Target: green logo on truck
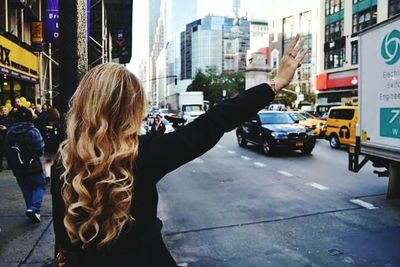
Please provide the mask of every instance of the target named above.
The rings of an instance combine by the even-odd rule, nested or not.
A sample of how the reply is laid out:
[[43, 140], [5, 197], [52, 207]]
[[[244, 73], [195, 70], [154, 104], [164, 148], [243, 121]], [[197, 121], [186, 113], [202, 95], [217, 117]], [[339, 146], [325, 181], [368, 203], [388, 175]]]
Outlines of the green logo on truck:
[[384, 37], [381, 48], [381, 54], [387, 64], [390, 65], [396, 64], [399, 61], [400, 57], [400, 31], [396, 29], [395, 29]]

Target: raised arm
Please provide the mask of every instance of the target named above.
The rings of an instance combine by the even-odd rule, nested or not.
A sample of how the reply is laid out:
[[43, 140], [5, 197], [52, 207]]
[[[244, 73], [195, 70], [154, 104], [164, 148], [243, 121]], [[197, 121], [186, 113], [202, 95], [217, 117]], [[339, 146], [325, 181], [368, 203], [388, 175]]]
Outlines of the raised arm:
[[193, 122], [186, 126], [172, 133], [160, 136], [155, 136], [144, 141], [142, 155], [143, 164], [155, 167], [151, 170], [156, 178], [156, 182], [169, 172], [205, 153], [217, 143], [224, 133], [232, 130], [270, 103], [274, 98], [276, 92], [289, 84], [293, 77], [295, 71], [302, 61], [307, 51], [303, 47], [303, 41], [297, 37], [290, 43], [286, 52], [281, 61], [280, 67], [275, 78], [275, 83], [272, 87], [265, 83], [254, 87], [240, 94], [234, 98], [225, 100], [212, 108]]

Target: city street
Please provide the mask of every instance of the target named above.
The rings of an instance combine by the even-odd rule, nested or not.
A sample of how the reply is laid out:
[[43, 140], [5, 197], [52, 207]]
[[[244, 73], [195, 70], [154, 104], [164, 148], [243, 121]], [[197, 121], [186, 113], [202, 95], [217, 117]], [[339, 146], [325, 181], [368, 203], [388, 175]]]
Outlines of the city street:
[[[373, 169], [369, 164], [358, 175], [347, 171], [347, 150], [332, 150], [326, 140], [319, 140], [311, 156], [305, 156], [297, 152], [269, 157], [264, 156], [259, 149], [253, 146], [242, 148], [237, 145], [234, 132], [230, 132], [209, 152], [166, 176], [159, 185], [160, 196], [159, 215], [164, 223], [163, 231], [167, 245], [180, 266], [386, 266], [400, 266], [400, 244], [398, 240], [400, 233], [400, 200], [386, 200], [387, 178], [378, 178], [372, 173]], [[47, 190], [40, 226], [30, 224], [24, 214], [23, 200], [18, 187], [10, 172], [1, 172], [0, 219], [0, 266], [41, 266], [52, 256], [54, 237], [52, 229], [50, 194]], [[355, 200], [362, 200], [367, 208], [351, 202]]]
[[[398, 240], [400, 233], [400, 202], [396, 200], [385, 200], [387, 178], [379, 178], [372, 173], [373, 168], [367, 165], [358, 175], [347, 171], [347, 150], [332, 150], [326, 140], [319, 140], [312, 156], [304, 156], [297, 152], [270, 157], [265, 157], [257, 147], [240, 148], [237, 144], [235, 135], [233, 131], [225, 135], [216, 147], [204, 155], [165, 177], [159, 187], [161, 201], [160, 214], [164, 222], [165, 238], [176, 260], [183, 266], [365, 266], [400, 266], [400, 244]], [[364, 200], [368, 209], [351, 202], [355, 200]]]

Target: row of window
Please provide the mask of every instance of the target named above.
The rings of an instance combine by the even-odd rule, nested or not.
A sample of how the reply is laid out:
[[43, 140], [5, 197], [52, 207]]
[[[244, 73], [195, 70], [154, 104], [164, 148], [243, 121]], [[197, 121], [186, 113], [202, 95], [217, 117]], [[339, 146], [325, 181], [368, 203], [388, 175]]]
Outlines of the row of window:
[[400, 0], [389, 0], [389, 4], [388, 13], [389, 18], [394, 16], [395, 15], [400, 13]]
[[342, 37], [343, 36], [344, 26], [344, 20], [340, 20], [333, 23], [329, 24], [325, 26], [325, 42], [338, 39]]
[[[341, 47], [343, 48], [334, 49], [329, 51], [325, 51], [325, 69], [329, 69], [343, 67], [343, 63], [345, 62], [345, 47]], [[351, 43], [351, 64], [356, 65], [354, 64], [358, 64], [358, 43], [359, 42], [355, 41]]]
[[371, 8], [364, 10], [353, 15], [353, 23], [352, 32], [355, 33], [362, 30], [367, 27], [376, 24], [377, 20], [377, 6], [372, 6]]
[[325, 0], [325, 15], [328, 16], [336, 13], [344, 9], [344, 0]]
[[326, 51], [325, 54], [324, 63], [325, 69], [330, 69], [342, 67], [345, 60], [345, 47], [341, 48], [335, 49], [334, 50]]

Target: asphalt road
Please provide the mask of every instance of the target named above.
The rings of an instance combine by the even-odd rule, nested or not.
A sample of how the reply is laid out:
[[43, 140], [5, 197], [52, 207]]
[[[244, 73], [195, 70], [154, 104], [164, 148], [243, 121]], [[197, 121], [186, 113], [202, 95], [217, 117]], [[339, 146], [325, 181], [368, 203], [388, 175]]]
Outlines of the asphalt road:
[[[266, 158], [257, 147], [239, 148], [232, 132], [225, 135], [218, 145], [206, 154], [166, 176], [159, 185], [160, 198], [159, 213], [164, 222], [163, 232], [167, 245], [180, 266], [196, 267], [201, 266], [257, 267], [272, 266], [382, 266], [387, 267], [400, 266], [400, 200], [386, 200], [387, 178], [378, 178], [372, 172], [372, 167], [368, 164], [358, 175], [347, 171], [347, 154], [345, 150], [331, 150], [326, 140], [319, 140], [311, 157], [295, 152]], [[54, 235], [52, 229], [51, 206], [49, 191], [47, 191], [43, 205], [41, 224], [30, 224], [24, 213], [24, 203], [19, 189], [10, 171], [2, 171], [0, 175], [0, 266], [19, 266], [40, 267], [53, 256]], [[352, 202], [361, 200], [366, 208]]]
[[225, 135], [217, 145], [207, 153], [166, 176], [159, 185], [160, 199], [159, 213], [164, 223], [164, 234], [167, 245], [180, 266], [386, 266], [400, 266], [400, 200], [386, 200], [387, 178], [379, 178], [372, 173], [373, 169], [370, 164], [366, 166], [358, 174], [347, 171], [347, 150], [332, 150], [326, 140], [319, 140], [311, 156], [304, 156], [298, 152], [268, 157], [263, 155], [259, 148], [252, 146], [243, 149], [237, 145], [235, 134], [232, 132]]

